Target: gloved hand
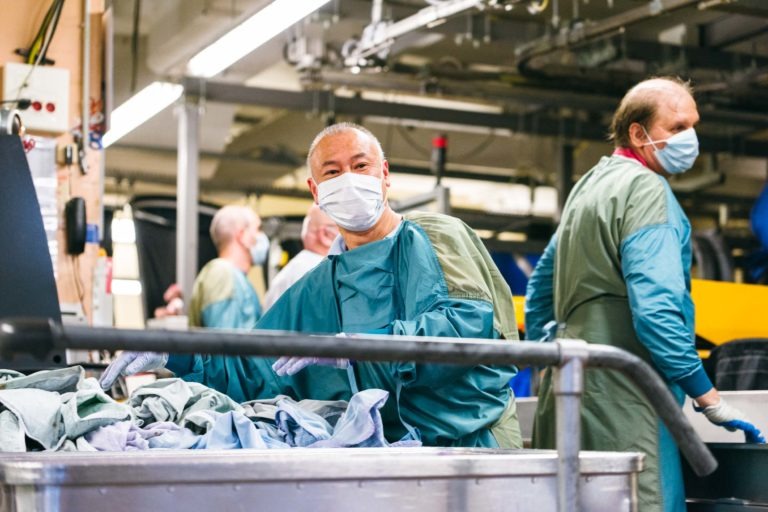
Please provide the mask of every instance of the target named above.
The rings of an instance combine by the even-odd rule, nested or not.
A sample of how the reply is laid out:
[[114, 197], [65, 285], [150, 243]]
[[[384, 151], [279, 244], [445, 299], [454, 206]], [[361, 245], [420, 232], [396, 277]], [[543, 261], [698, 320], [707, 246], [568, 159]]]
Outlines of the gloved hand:
[[721, 426], [730, 431], [743, 430], [747, 443], [758, 443], [763, 444], [767, 442], [761, 434], [760, 430], [753, 425], [741, 411], [729, 405], [721, 398], [717, 404], [703, 408], [695, 407], [695, 410], [704, 414], [709, 421], [716, 425]]
[[313, 357], [296, 357], [282, 356], [272, 366], [273, 371], [279, 376], [291, 376], [310, 365], [318, 365], [333, 366], [340, 369], [346, 369], [350, 363], [348, 359], [323, 358]]
[[164, 368], [168, 361], [168, 354], [164, 353], [146, 352], [137, 352], [123, 351], [107, 368], [99, 380], [101, 387], [105, 390], [109, 389], [120, 375], [132, 375], [144, 371]]

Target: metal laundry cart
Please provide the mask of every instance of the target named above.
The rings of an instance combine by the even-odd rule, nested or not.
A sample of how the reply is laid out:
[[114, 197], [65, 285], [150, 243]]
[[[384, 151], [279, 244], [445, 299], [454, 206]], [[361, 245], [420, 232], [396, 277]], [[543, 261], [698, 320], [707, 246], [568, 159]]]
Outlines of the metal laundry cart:
[[629, 511], [636, 509], [637, 474], [642, 468], [642, 454], [580, 452], [580, 410], [584, 366], [610, 368], [627, 374], [646, 394], [697, 475], [710, 474], [718, 465], [684, 416], [670, 392], [653, 370], [638, 358], [619, 349], [572, 340], [543, 344], [513, 343], [502, 341], [412, 337], [369, 336], [346, 338], [271, 331], [241, 333], [221, 331], [144, 331], [66, 326], [38, 320], [0, 322], [0, 357], [11, 358], [16, 354], [31, 353], [41, 357], [55, 349], [126, 350], [266, 356], [282, 355], [336, 357], [378, 361], [406, 360], [450, 364], [523, 364], [556, 366], [557, 452], [534, 450], [442, 449], [310, 450], [170, 453], [110, 454], [32, 453], [0, 456], [0, 511], [62, 511], [107, 508], [114, 511], [172, 504], [171, 509], [189, 505], [194, 509], [251, 510], [262, 503], [287, 510], [417, 510], [421, 511], [504, 510]]

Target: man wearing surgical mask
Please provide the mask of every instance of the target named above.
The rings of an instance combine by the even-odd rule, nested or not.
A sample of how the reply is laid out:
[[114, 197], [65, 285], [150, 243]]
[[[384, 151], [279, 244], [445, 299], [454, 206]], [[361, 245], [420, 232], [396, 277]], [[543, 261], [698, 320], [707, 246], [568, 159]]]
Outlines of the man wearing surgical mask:
[[[218, 253], [218, 257], [208, 262], [199, 273], [194, 284], [188, 312], [190, 327], [230, 329], [254, 329], [261, 315], [262, 311], [258, 296], [247, 277], [248, 270], [253, 266], [266, 264], [270, 242], [261, 230], [261, 220], [250, 207], [229, 204], [218, 210], [211, 221], [210, 234]], [[100, 380], [103, 388], [108, 389], [119, 375], [130, 375], [138, 372], [163, 368], [168, 361], [168, 354], [145, 352], [123, 352], [109, 367]], [[211, 373], [224, 371], [222, 359], [208, 359]]]
[[[568, 197], [558, 230], [552, 238], [529, 281], [526, 299], [526, 326], [528, 339], [574, 338], [619, 347], [640, 357], [658, 371], [682, 406], [685, 394], [692, 398], [709, 421], [732, 431], [740, 430], [740, 437], [750, 442], [765, 442], [759, 431], [742, 413], [724, 402], [708, 378], [695, 349], [694, 309], [690, 294], [690, 225], [665, 178], [691, 169], [699, 152], [695, 129], [700, 117], [689, 85], [675, 78], [655, 78], [639, 83], [624, 96], [612, 120], [611, 135], [616, 147], [611, 157], [605, 157], [579, 180]], [[614, 371], [591, 370], [585, 374], [585, 393], [582, 400], [583, 448], [589, 450], [645, 452], [644, 470], [639, 477], [639, 511], [685, 511], [685, 500], [678, 448], [643, 394], [624, 376]], [[549, 371], [541, 385], [533, 438], [534, 447], [555, 448], [554, 396]]]
[[[308, 154], [309, 187], [320, 208], [339, 226], [340, 232], [327, 257], [283, 294], [258, 323], [258, 328], [343, 335], [371, 334], [502, 339], [512, 342], [518, 339], [511, 292], [477, 235], [459, 219], [439, 214], [415, 211], [401, 216], [390, 208], [387, 198], [390, 181], [389, 167], [377, 138], [365, 128], [347, 122], [328, 127], [315, 137]], [[254, 358], [227, 358], [227, 372], [216, 374], [216, 367], [197, 355], [193, 359], [173, 355], [167, 367], [183, 378], [193, 379], [223, 391], [240, 401], [286, 394], [296, 399], [348, 399], [355, 390], [377, 388], [389, 391], [389, 398], [381, 410], [384, 434], [388, 441], [419, 440], [426, 446], [502, 447], [522, 447], [514, 397], [508, 383], [517, 370], [510, 366], [416, 364], [412, 361], [374, 362], [287, 356], [276, 360]]]
[[215, 215], [210, 226], [211, 237], [218, 252], [218, 257], [205, 265], [196, 278], [193, 288], [189, 311], [190, 327], [197, 327], [235, 329], [253, 329], [261, 316], [262, 311], [258, 297], [246, 274], [252, 266], [262, 266], [266, 263], [269, 249], [269, 240], [261, 230], [261, 220], [250, 207], [236, 205], [223, 206]]

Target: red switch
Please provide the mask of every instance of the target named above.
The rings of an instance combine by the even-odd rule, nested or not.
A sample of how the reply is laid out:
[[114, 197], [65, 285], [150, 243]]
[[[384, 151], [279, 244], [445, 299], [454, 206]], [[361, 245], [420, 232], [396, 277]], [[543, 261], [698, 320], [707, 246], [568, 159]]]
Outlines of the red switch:
[[46, 103], [46, 110], [51, 113], [55, 111], [56, 108], [54, 103], [50, 102]]
[[32, 107], [35, 111], [39, 111], [42, 109], [42, 105], [41, 102], [37, 101], [33, 101], [32, 103]]

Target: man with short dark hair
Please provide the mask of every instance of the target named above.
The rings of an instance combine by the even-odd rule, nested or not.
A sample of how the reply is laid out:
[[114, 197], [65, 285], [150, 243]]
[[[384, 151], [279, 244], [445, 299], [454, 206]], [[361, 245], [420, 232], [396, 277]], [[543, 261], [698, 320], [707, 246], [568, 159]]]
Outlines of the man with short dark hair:
[[[557, 321], [557, 336], [616, 346], [639, 356], [657, 370], [682, 405], [685, 394], [693, 398], [711, 422], [731, 430], [744, 429], [749, 441], [762, 441], [760, 433], [741, 412], [725, 404], [707, 376], [694, 346], [694, 309], [690, 294], [690, 225], [665, 178], [691, 168], [698, 154], [698, 142], [694, 127], [700, 118], [689, 86], [677, 79], [657, 78], [639, 83], [626, 94], [615, 113], [611, 127], [616, 147], [611, 157], [605, 157], [578, 181], [567, 200], [559, 226], [529, 281], [526, 299], [526, 327], [529, 340], [555, 337], [546, 324]], [[583, 449], [593, 450], [645, 452], [646, 458], [639, 480], [640, 511], [685, 511], [685, 501], [678, 450], [669, 432], [660, 422], [646, 397], [624, 375], [612, 371], [588, 370], [585, 376], [585, 392], [582, 405]], [[554, 448], [554, 399], [549, 371], [542, 382], [534, 431], [534, 447]]]

